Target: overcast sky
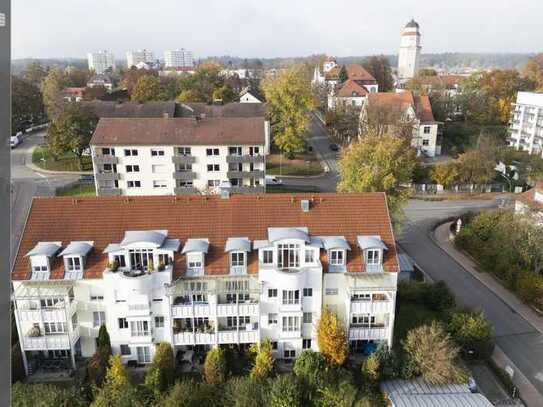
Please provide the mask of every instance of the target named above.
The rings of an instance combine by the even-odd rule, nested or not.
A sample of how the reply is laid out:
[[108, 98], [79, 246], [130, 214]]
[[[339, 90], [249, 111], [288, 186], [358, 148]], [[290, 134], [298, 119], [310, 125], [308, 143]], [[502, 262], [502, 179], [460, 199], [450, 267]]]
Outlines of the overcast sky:
[[279, 57], [302, 56], [318, 53], [340, 56], [397, 53], [401, 28], [413, 17], [421, 24], [423, 52], [535, 52], [543, 50], [543, 0], [537, 0], [326, 0], [54, 0], [18, 0], [12, 2], [12, 58], [33, 57], [85, 57], [88, 51], [107, 49], [113, 51], [117, 59], [125, 58], [126, 50], [144, 48], [153, 50], [162, 59], [164, 49], [186, 48], [193, 51], [197, 57], [228, 55], [244, 57]]

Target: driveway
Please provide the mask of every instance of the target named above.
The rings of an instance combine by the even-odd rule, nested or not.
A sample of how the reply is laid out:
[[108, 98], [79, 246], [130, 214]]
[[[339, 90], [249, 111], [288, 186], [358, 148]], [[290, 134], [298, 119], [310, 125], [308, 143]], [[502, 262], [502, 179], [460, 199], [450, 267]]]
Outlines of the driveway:
[[74, 181], [78, 179], [78, 175], [65, 175], [47, 174], [34, 171], [25, 164], [32, 161], [32, 150], [36, 146], [44, 143], [45, 132], [40, 132], [25, 136], [23, 143], [16, 148], [11, 150], [11, 194], [10, 198], [11, 208], [11, 231], [10, 254], [10, 265], [12, 265], [17, 249], [24, 225], [31, 203], [34, 196], [49, 196], [54, 194], [56, 188]]
[[469, 210], [479, 210], [498, 206], [496, 201], [453, 201], [429, 202], [412, 200], [408, 203], [404, 211], [406, 216], [402, 229], [398, 235], [398, 241], [403, 249], [428, 273], [433, 280], [444, 280], [456, 296], [458, 304], [482, 310], [494, 327], [497, 344], [516, 366], [543, 396], [543, 335], [482, 283], [473, 276], [435, 244], [430, 235], [433, 231], [433, 226], [438, 220], [458, 215]]

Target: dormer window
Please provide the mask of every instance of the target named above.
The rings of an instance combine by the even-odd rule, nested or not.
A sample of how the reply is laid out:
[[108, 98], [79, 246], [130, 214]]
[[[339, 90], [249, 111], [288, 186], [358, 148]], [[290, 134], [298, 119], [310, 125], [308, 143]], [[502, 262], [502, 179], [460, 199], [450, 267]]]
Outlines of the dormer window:
[[32, 272], [31, 279], [34, 280], [48, 280], [50, 275], [51, 267], [51, 258], [54, 257], [61, 247], [61, 242], [38, 242], [36, 246], [25, 255], [30, 258], [30, 264]]
[[380, 236], [358, 236], [357, 240], [360, 248], [362, 249], [364, 265], [365, 265], [365, 271], [370, 272], [383, 272], [382, 264], [383, 256], [383, 251], [388, 249], [382, 240]]
[[231, 267], [245, 267], [246, 263], [246, 256], [244, 252], [234, 252], [232, 253], [231, 254]]
[[343, 250], [339, 250], [335, 249], [337, 250], [330, 250], [329, 261], [331, 266], [344, 266], [345, 264], [345, 251]]
[[265, 264], [273, 264], [273, 249], [266, 249], [262, 250], [262, 263]]
[[300, 258], [299, 260], [300, 244], [278, 244], [278, 267], [281, 269], [296, 268], [300, 268]]
[[381, 250], [377, 249], [367, 249], [366, 252], [366, 264], [369, 265], [377, 265], [381, 263], [380, 258], [380, 254]]
[[190, 274], [194, 276], [198, 276], [203, 275], [203, 255], [200, 253], [188, 253], [187, 256], [187, 270]]
[[79, 257], [66, 257], [65, 260], [66, 270], [69, 271], [81, 271], [82, 269], [82, 265], [81, 258]]

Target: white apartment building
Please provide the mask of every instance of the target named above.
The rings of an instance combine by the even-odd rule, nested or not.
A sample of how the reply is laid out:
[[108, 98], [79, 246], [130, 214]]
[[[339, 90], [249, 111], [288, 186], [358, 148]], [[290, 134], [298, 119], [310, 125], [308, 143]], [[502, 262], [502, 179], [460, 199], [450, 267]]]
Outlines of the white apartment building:
[[398, 78], [400, 85], [415, 77], [418, 71], [419, 67], [421, 48], [421, 35], [419, 29], [419, 24], [412, 19], [404, 28], [401, 35], [401, 41], [398, 58]]
[[171, 195], [187, 193], [219, 193], [219, 185], [229, 183], [232, 192], [247, 193], [265, 192], [265, 157], [269, 152], [270, 139], [269, 124], [263, 117], [166, 117], [162, 118], [101, 118], [90, 142], [97, 195]]
[[543, 93], [523, 92], [518, 92], [516, 103], [513, 104], [512, 117], [510, 128], [510, 134], [508, 138], [508, 142], [509, 146], [543, 157]]
[[361, 134], [368, 124], [369, 120], [386, 120], [389, 114], [401, 113], [400, 119], [413, 125], [413, 136], [411, 144], [416, 149], [418, 153], [430, 157], [441, 155], [441, 134], [440, 123], [434, 120], [431, 104], [428, 96], [415, 96], [410, 90], [397, 93], [388, 92], [380, 93], [371, 93], [363, 102], [360, 117], [360, 128]]
[[156, 62], [153, 51], [144, 49], [142, 50], [135, 50], [126, 52], [127, 62], [127, 67], [130, 68], [133, 66], [137, 66], [141, 63], [148, 64], [152, 64]]
[[281, 194], [165, 197], [34, 198], [18, 250], [12, 275], [14, 311], [26, 373], [32, 374], [52, 363], [75, 369], [77, 361], [93, 355], [100, 326], [106, 325], [114, 354], [120, 354], [124, 362], [147, 364], [152, 360], [156, 343], [170, 342], [176, 351], [204, 351], [214, 346], [229, 345], [243, 346], [270, 338], [275, 358], [292, 360], [305, 349], [318, 350], [316, 326], [323, 308], [327, 307], [338, 314], [346, 327], [351, 351], [360, 351], [370, 344], [392, 343], [398, 273], [399, 269], [393, 233], [383, 192], [352, 194]]
[[113, 53], [106, 50], [102, 51], [88, 53], [88, 64], [89, 70], [94, 70], [96, 74], [101, 74], [105, 73], [109, 69], [115, 72], [115, 61]]
[[191, 68], [194, 66], [194, 62], [193, 53], [190, 51], [183, 49], [172, 50], [168, 50], [164, 52], [165, 68]]

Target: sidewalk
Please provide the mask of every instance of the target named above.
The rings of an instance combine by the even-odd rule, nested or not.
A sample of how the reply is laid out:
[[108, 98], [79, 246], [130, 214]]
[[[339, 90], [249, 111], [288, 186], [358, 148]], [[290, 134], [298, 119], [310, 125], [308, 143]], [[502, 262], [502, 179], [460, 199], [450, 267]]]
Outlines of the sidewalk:
[[[505, 288], [487, 273], [483, 273], [477, 270], [477, 266], [472, 259], [456, 249], [453, 244], [449, 239], [449, 229], [452, 222], [448, 222], [437, 227], [431, 237], [436, 243], [441, 248], [467, 271], [476, 278], [499, 297], [510, 307], [525, 319], [537, 330], [543, 334], [543, 318], [530, 307], [519, 300], [515, 295]], [[497, 365], [502, 368], [509, 365], [514, 371], [513, 382], [518, 389], [522, 400], [529, 406], [543, 406], [543, 397], [524, 375], [497, 345], [491, 357]]]

